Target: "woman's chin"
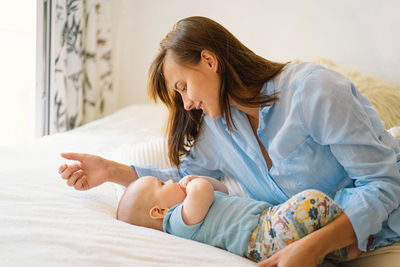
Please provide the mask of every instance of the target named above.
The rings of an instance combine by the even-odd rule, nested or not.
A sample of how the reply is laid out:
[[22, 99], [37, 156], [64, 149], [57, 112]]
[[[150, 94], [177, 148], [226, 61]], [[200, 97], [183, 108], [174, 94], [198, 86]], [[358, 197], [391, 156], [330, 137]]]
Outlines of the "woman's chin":
[[216, 113], [210, 113], [212, 112], [208, 113], [203, 111], [205, 115], [206, 113], [208, 115], [214, 120], [215, 120], [219, 118], [220, 116], [220, 114]]
[[216, 113], [209, 111], [211, 110], [207, 110], [203, 108], [202, 109], [204, 115], [208, 115], [210, 117], [214, 120], [218, 119], [220, 116], [219, 112], [214, 112]]
[[214, 120], [216, 120], [220, 118], [221, 117], [218, 113], [218, 115], [213, 116], [209, 116]]

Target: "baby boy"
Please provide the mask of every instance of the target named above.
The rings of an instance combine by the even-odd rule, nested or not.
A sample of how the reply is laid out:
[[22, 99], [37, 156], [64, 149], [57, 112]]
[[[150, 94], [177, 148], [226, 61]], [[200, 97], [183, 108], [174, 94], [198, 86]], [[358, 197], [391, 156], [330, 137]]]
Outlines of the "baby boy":
[[[224, 249], [257, 262], [269, 257], [289, 244], [324, 226], [342, 214], [342, 209], [328, 196], [318, 190], [306, 190], [294, 196], [281, 205], [273, 206], [266, 202], [258, 201], [248, 198], [228, 196], [228, 191], [224, 184], [213, 178], [202, 176], [186, 176], [176, 183], [172, 180], [165, 182], [155, 177], [147, 176], [139, 179], [128, 186], [120, 201], [117, 213], [117, 219], [131, 224], [155, 229], [188, 239], [194, 240]], [[358, 256], [359, 252], [355, 244], [328, 254], [329, 258], [339, 261], [352, 259]]]

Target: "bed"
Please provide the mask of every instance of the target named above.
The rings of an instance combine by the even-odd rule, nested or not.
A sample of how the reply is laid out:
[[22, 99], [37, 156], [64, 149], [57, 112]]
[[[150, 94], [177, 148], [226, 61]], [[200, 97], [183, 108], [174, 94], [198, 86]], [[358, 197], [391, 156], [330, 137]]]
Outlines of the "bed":
[[[144, 105], [129, 106], [108, 116], [68, 132], [43, 137], [33, 142], [10, 147], [2, 147], [0, 151], [0, 209], [0, 266], [190, 266], [254, 266], [253, 262], [220, 249], [196, 242], [169, 235], [155, 230], [129, 225], [115, 219], [118, 200], [123, 191], [123, 187], [108, 183], [87, 191], [77, 191], [67, 186], [57, 173], [58, 166], [65, 162], [58, 154], [71, 151], [96, 154], [123, 163], [147, 164], [151, 163], [161, 168], [169, 166], [165, 151], [166, 145], [162, 136], [167, 115], [166, 109], [161, 105]], [[331, 67], [349, 76], [377, 108], [391, 133], [400, 137], [400, 106], [400, 86], [375, 79], [356, 72], [341, 69], [328, 60], [319, 60], [318, 63]], [[237, 195], [245, 195], [241, 187], [229, 178], [223, 178], [231, 193]], [[374, 96], [374, 90], [388, 91], [387, 99]]]

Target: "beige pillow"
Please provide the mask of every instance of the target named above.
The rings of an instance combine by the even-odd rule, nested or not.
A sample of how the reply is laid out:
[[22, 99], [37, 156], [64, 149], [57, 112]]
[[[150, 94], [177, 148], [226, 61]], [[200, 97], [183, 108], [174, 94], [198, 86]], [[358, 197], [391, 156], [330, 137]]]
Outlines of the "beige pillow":
[[334, 70], [342, 74], [351, 80], [363, 95], [366, 96], [371, 103], [376, 109], [380, 117], [385, 122], [385, 128], [389, 129], [395, 126], [400, 126], [400, 84], [398, 84], [382, 80], [372, 76], [353, 70], [351, 70], [338, 66], [331, 60], [322, 58], [316, 58], [313, 62]]

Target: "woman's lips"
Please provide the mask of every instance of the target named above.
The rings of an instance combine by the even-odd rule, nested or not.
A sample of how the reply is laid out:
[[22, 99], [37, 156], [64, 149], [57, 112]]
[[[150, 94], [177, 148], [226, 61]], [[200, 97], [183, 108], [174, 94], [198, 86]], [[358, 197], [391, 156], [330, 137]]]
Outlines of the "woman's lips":
[[201, 108], [204, 114], [205, 112], [203, 102], [200, 102], [200, 110]]

